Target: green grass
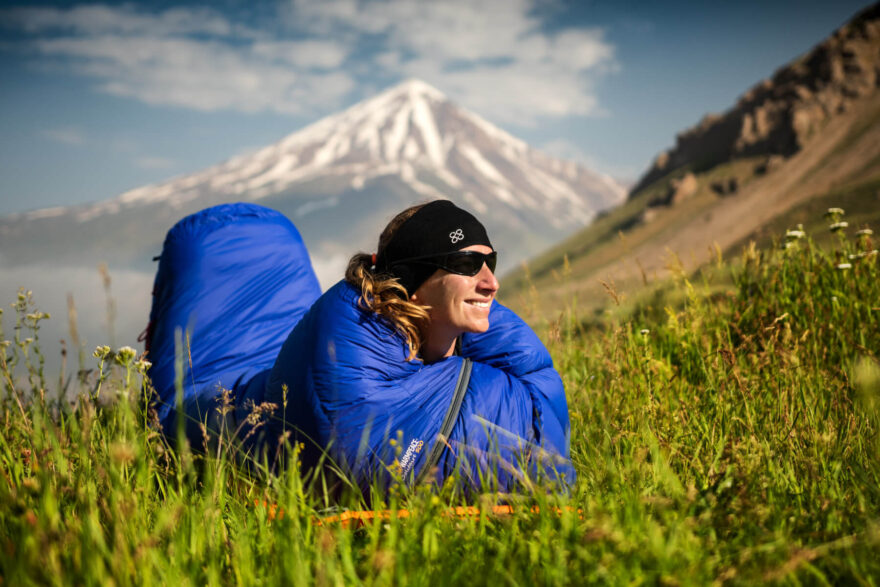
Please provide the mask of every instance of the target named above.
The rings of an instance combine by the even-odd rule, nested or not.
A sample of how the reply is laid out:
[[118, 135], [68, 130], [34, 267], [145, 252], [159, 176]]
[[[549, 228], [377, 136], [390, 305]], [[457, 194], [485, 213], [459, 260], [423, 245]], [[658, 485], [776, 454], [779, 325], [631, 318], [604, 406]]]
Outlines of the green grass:
[[880, 226], [880, 178], [875, 175], [873, 178], [834, 188], [828, 192], [800, 204], [757, 229], [737, 243], [729, 247], [729, 251], [741, 252], [751, 241], [755, 241], [758, 246], [764, 248], [774, 246], [774, 240], [789, 229], [794, 229], [799, 224], [803, 225], [804, 229], [814, 236], [815, 241], [822, 246], [827, 247], [837, 238], [827, 230], [827, 224], [822, 216], [829, 207], [840, 207], [846, 211], [846, 219], [849, 224], [848, 231], [851, 235], [864, 226]]
[[[294, 465], [279, 475], [235, 465], [235, 455], [223, 449], [209, 457], [170, 449], [150, 427], [140, 364], [113, 352], [76, 382], [82, 393], [73, 405], [52, 399], [59, 384], [44, 377], [37, 351], [40, 320], [25, 293], [16, 301], [0, 357], [6, 395], [0, 411], [0, 575], [5, 584], [279, 584], [572, 584], [845, 583], [876, 584], [880, 571], [880, 435], [880, 271], [876, 254], [848, 259], [876, 246], [851, 231], [822, 247], [805, 238], [789, 248], [749, 248], [735, 264], [717, 263], [694, 277], [680, 273], [630, 309], [584, 318], [571, 308], [547, 331], [546, 340], [568, 391], [572, 430], [572, 458], [580, 479], [569, 496], [545, 491], [505, 498], [519, 507], [509, 516], [492, 516], [497, 494], [472, 497], [482, 514], [464, 519], [448, 515], [449, 507], [466, 503], [455, 487], [394, 487], [377, 507], [412, 512], [355, 529], [315, 523], [328, 503], [319, 488], [306, 484]], [[349, 494], [342, 505], [364, 507]]]

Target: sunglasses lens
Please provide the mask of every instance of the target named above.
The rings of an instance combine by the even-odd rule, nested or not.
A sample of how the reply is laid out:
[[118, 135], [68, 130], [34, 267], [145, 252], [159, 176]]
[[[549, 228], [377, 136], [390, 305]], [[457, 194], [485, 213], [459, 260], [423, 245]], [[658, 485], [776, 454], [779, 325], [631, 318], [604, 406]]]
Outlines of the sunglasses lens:
[[486, 264], [492, 273], [494, 274], [497, 261], [497, 253], [498, 252], [494, 251], [487, 255], [485, 259]]
[[489, 267], [490, 271], [494, 272], [497, 260], [497, 253], [493, 252], [487, 255], [475, 252], [463, 252], [448, 255], [445, 260], [444, 268], [451, 272], [469, 276], [473, 276], [480, 272], [484, 263]]
[[450, 254], [445, 261], [445, 268], [454, 273], [471, 276], [475, 275], [479, 270], [482, 265], [482, 258], [478, 258], [472, 255], [464, 254]]

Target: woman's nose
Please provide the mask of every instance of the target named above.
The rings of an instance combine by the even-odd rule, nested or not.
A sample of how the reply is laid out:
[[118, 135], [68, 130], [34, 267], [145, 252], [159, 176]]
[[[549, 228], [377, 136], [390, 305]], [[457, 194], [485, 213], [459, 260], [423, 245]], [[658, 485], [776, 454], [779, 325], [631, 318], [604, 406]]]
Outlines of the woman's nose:
[[477, 276], [478, 278], [478, 287], [482, 290], [487, 290], [492, 293], [496, 292], [499, 287], [499, 283], [494, 274], [485, 263], [484, 263], [480, 271]]

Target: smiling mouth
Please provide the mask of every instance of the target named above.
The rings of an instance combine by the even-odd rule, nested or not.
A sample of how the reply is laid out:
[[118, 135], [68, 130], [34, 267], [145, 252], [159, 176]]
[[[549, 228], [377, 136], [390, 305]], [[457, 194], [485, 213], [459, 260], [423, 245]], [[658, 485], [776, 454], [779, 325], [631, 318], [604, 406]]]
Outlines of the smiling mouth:
[[491, 301], [483, 301], [469, 300], [465, 302], [476, 307], [481, 308], [489, 308]]

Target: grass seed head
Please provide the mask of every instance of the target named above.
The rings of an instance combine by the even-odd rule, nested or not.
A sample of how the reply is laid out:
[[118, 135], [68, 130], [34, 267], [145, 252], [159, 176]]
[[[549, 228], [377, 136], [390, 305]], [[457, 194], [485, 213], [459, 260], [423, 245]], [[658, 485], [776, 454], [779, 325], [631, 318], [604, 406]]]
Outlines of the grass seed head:
[[130, 443], [122, 441], [113, 444], [110, 449], [110, 456], [113, 461], [121, 465], [127, 465], [133, 463], [136, 456], [133, 448]]

